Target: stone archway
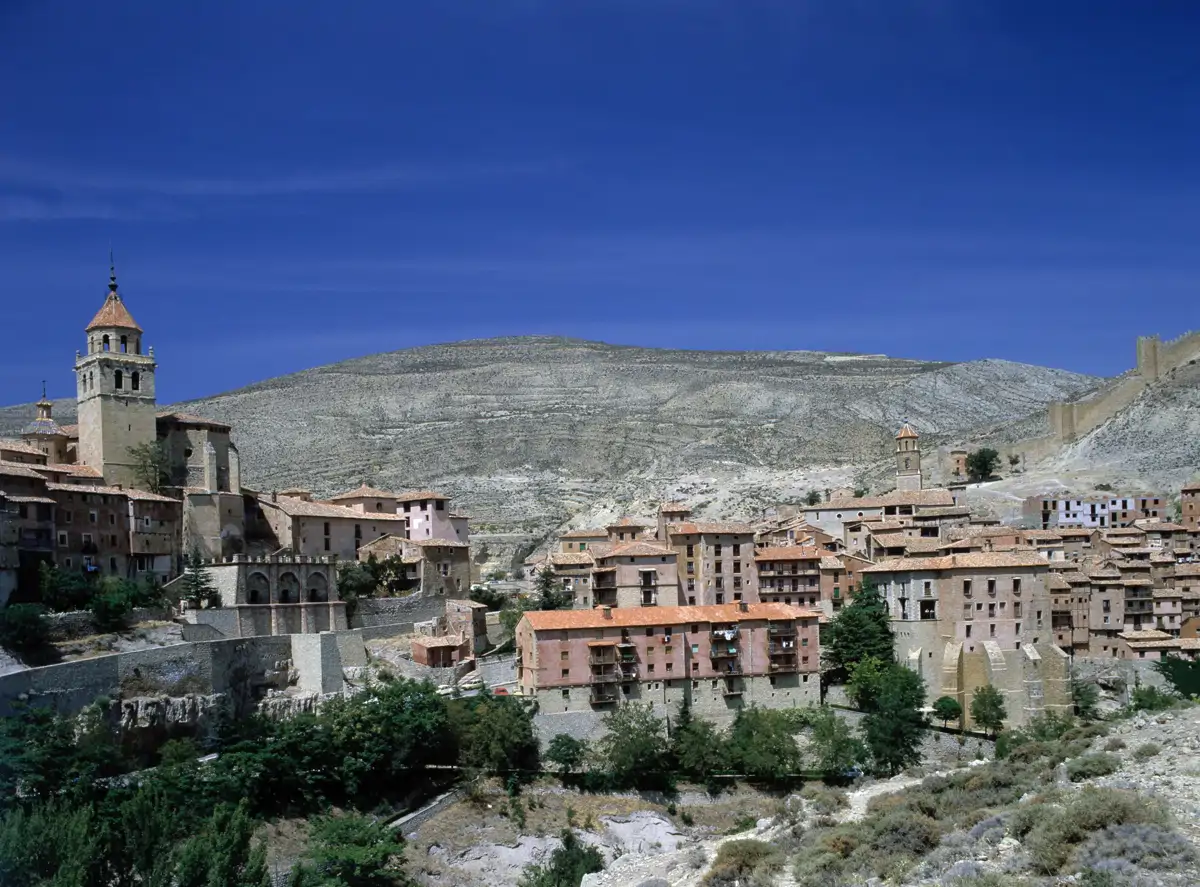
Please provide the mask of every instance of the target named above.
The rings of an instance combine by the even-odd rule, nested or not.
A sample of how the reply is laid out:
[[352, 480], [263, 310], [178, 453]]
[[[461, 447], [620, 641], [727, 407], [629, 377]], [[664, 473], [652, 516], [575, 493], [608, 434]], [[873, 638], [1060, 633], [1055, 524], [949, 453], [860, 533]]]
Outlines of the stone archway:
[[270, 604], [270, 584], [268, 578], [261, 572], [255, 571], [248, 576], [246, 582], [246, 599], [248, 604]]
[[281, 574], [278, 582], [279, 592], [278, 599], [279, 603], [286, 604], [299, 603], [301, 599], [300, 592], [301, 586], [295, 574], [289, 571]]
[[328, 581], [325, 575], [319, 572], [313, 572], [308, 578], [307, 600], [310, 602], [328, 602]]

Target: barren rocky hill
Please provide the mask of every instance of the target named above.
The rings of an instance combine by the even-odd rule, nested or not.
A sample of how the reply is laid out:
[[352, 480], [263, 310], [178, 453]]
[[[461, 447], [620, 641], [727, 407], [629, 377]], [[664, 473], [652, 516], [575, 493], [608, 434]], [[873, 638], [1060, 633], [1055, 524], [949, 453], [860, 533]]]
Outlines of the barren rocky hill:
[[1200, 469], [1200, 363], [1192, 362], [1173, 371], [1143, 392], [1134, 403], [1088, 434], [1064, 448], [1046, 467], [1086, 467], [1113, 477], [1119, 482], [1126, 478], [1174, 491], [1183, 483], [1195, 478]]
[[[1089, 392], [1100, 380], [1068, 372], [995, 360], [948, 363], [817, 352], [709, 352], [622, 347], [562, 338], [532, 337], [471, 341], [381, 354], [297, 373], [177, 407], [232, 423], [243, 459], [244, 483], [265, 490], [299, 483], [326, 494], [366, 481], [386, 487], [443, 487], [480, 521], [510, 528], [548, 528], [592, 506], [631, 507], [673, 494], [739, 514], [778, 497], [849, 482], [861, 467], [887, 457], [897, 423], [908, 418], [931, 440], [1019, 420], [1040, 428], [1039, 415], [1048, 402]], [[0, 410], [0, 430], [18, 428], [30, 413], [28, 408]], [[66, 420], [74, 406], [65, 403], [55, 409]]]

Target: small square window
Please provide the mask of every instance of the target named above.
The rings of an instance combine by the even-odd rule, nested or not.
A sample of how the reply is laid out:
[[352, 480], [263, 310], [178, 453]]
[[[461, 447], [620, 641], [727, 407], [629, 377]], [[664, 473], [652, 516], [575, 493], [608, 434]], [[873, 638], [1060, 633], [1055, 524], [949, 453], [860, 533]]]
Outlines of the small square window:
[[561, 694], [563, 699], [570, 699], [570, 692], [569, 688], [563, 688]]
[[567, 661], [569, 657], [568, 651], [563, 650], [560, 654], [560, 659], [563, 661]]
[[561, 677], [565, 679], [570, 677], [569, 676], [569, 669], [562, 669], [561, 672]]

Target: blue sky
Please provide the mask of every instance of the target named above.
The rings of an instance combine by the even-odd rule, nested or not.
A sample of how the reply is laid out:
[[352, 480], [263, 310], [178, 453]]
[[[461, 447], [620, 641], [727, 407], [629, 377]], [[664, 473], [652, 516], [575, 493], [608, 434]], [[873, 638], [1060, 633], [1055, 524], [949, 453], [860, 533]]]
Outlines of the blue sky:
[[111, 241], [125, 298], [159, 355], [162, 402], [223, 391], [274, 375], [377, 351], [493, 335], [560, 334], [622, 343], [697, 348], [830, 349], [949, 360], [998, 357], [1109, 375], [1130, 367], [1137, 332], [1173, 336], [1200, 323], [1200, 100], [1200, 5], [1190, 2], [883, 0], [458, 0], [334, 3], [0, 0], [0, 239], [4, 284], [0, 403], [32, 400], [43, 377], [55, 396], [74, 392], [70, 366], [85, 323], [103, 300]]

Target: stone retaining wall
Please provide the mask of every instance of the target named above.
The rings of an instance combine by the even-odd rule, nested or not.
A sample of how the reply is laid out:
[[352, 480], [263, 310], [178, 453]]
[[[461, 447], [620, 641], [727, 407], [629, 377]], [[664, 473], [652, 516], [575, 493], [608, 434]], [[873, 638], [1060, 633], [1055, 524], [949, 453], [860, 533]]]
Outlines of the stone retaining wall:
[[350, 627], [356, 628], [399, 623], [413, 623], [436, 619], [445, 615], [445, 597], [426, 597], [418, 594], [395, 598], [360, 598]]
[[[52, 613], [45, 615], [51, 640], [65, 641], [102, 633], [96, 625], [92, 612], [85, 610], [60, 613]], [[131, 610], [127, 620], [130, 625], [148, 621], [168, 621], [172, 619], [172, 613], [166, 608], [135, 608]]]

